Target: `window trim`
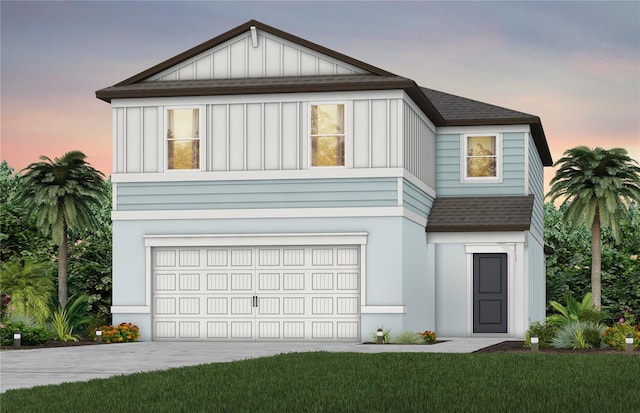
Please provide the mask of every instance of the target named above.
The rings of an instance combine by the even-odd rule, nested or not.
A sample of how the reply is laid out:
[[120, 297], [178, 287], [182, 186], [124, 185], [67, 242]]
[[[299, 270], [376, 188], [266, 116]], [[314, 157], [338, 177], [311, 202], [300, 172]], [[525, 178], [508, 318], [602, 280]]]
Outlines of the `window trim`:
[[[460, 183], [465, 184], [498, 183], [503, 183], [503, 138], [502, 133], [496, 132], [482, 132], [480, 133], [467, 133], [461, 135], [460, 150]], [[471, 177], [467, 176], [468, 141], [470, 137], [485, 137], [488, 136], [495, 136], [496, 142], [496, 177]]]
[[[182, 106], [178, 105], [176, 106], [166, 106], [164, 107], [162, 136], [164, 164], [164, 171], [171, 173], [180, 173], [198, 171], [205, 171], [206, 167], [205, 163], [206, 159], [205, 155], [206, 151], [206, 122], [204, 118], [206, 113], [204, 105], [188, 105]], [[167, 134], [168, 126], [168, 111], [171, 110], [189, 110], [187, 109], [198, 110], [199, 128], [199, 168], [191, 169], [169, 169], [168, 150], [168, 138]]]
[[[307, 134], [306, 138], [307, 150], [307, 169], [344, 169], [349, 167], [351, 158], [350, 153], [350, 146], [348, 136], [349, 126], [348, 122], [350, 110], [350, 106], [348, 101], [337, 101], [332, 100], [328, 101], [309, 101], [307, 107]], [[343, 121], [344, 125], [343, 139], [344, 143], [344, 165], [328, 166], [313, 166], [312, 163], [313, 156], [312, 151], [313, 147], [312, 142], [312, 121], [311, 123], [312, 115], [312, 107], [320, 105], [343, 105], [344, 109], [343, 113], [344, 117]]]

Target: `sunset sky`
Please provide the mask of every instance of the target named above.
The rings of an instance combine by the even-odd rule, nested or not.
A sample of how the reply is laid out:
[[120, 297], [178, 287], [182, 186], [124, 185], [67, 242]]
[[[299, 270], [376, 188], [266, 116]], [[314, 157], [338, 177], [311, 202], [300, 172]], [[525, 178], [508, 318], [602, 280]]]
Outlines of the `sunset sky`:
[[[422, 86], [541, 116], [554, 161], [567, 149], [579, 145], [626, 148], [632, 157], [640, 161], [640, 2], [218, 2], [1, 2], [1, 39], [1, 115], [0, 156], [18, 171], [44, 154], [52, 158], [74, 149], [87, 153], [89, 162], [108, 176], [111, 172], [111, 110], [109, 104], [95, 98], [95, 91], [114, 84], [253, 18], [259, 21], [402, 76], [409, 77]], [[547, 167], [546, 182], [554, 173]]]

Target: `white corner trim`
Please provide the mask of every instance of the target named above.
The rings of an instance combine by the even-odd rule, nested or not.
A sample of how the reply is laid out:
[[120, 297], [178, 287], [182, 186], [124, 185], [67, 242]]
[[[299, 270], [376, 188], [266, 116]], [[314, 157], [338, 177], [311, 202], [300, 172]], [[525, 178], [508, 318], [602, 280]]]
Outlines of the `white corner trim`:
[[320, 245], [367, 245], [368, 232], [355, 232], [353, 233], [304, 233], [296, 234], [292, 233], [274, 234], [196, 234], [174, 235], [144, 235], [144, 242], [146, 247], [165, 247], [202, 246], [206, 247], [213, 246], [272, 246], [295, 245], [305, 245], [309, 246]]
[[150, 306], [111, 306], [111, 313], [114, 314], [150, 314], [151, 310]]
[[361, 306], [361, 314], [406, 314], [406, 307], [401, 305], [395, 306]]

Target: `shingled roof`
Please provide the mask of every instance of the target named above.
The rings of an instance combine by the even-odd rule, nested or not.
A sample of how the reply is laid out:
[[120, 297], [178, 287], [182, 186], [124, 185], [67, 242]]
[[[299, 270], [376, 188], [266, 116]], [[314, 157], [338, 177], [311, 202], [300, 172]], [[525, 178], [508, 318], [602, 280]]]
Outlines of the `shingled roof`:
[[435, 200], [430, 213], [426, 230], [428, 232], [467, 232], [490, 231], [520, 231], [529, 230], [531, 223], [534, 195], [524, 196], [476, 197], [442, 197]]

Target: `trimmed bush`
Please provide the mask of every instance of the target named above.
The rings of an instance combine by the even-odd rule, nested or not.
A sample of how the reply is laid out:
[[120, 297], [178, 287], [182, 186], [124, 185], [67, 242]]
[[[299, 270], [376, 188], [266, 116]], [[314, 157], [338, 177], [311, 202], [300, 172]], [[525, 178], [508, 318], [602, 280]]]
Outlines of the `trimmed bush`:
[[530, 326], [525, 335], [525, 347], [530, 348], [530, 339], [532, 335], [538, 336], [539, 340], [539, 348], [546, 348], [550, 347], [550, 343], [555, 336], [559, 329], [559, 328], [556, 324], [550, 323], [547, 324], [538, 322], [533, 322]]
[[24, 322], [20, 322], [6, 321], [0, 330], [0, 340], [2, 345], [9, 346], [13, 346], [13, 335], [15, 331], [20, 331], [21, 335], [21, 345], [36, 345], [44, 343], [52, 339], [51, 334], [45, 327], [37, 325], [30, 325]]

